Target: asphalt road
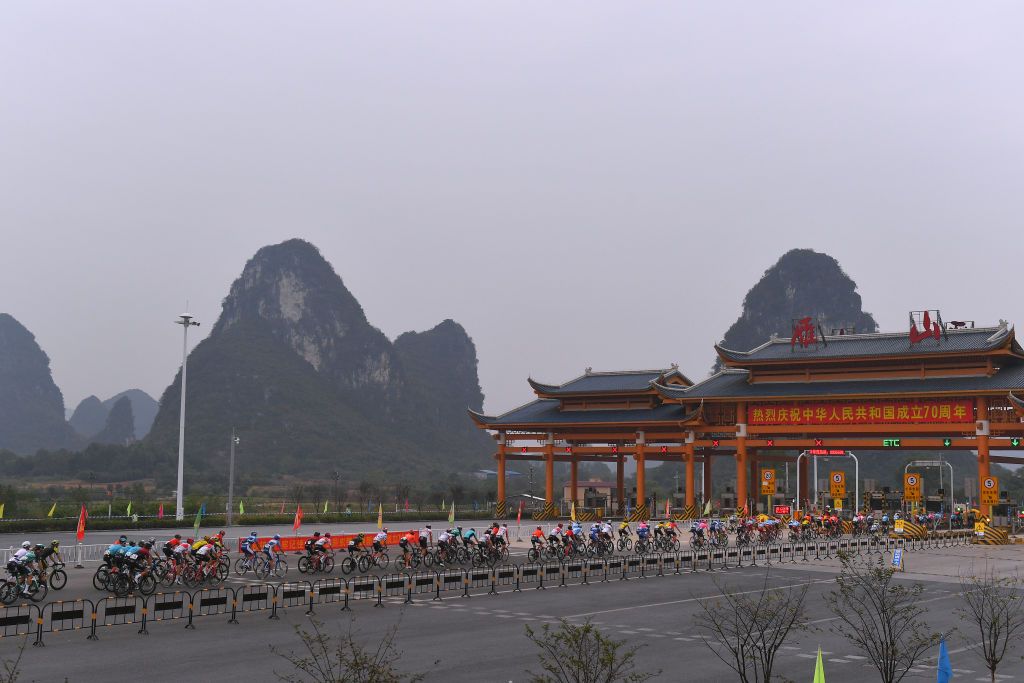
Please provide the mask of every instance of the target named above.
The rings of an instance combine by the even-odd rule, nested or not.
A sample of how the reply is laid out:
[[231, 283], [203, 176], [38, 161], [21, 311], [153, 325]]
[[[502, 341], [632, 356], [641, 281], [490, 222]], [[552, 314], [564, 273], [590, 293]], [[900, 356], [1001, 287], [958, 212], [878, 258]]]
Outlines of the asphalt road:
[[[527, 681], [527, 670], [536, 670], [535, 648], [524, 635], [524, 625], [538, 626], [563, 617], [580, 624], [588, 619], [608, 634], [642, 647], [641, 667], [662, 672], [656, 681], [735, 681], [735, 675], [711, 653], [692, 623], [700, 601], [720, 594], [719, 583], [743, 590], [757, 590], [767, 574], [771, 586], [782, 587], [808, 580], [813, 582], [809, 599], [815, 631], [797, 635], [785, 644], [778, 658], [777, 673], [791, 680], [810, 680], [818, 645], [823, 648], [827, 681], [877, 681], [877, 673], [846, 640], [828, 630], [835, 618], [826, 609], [823, 596], [834, 585], [835, 561], [802, 564], [726, 570], [537, 590], [530, 588], [516, 594], [506, 587], [495, 597], [479, 590], [468, 600], [447, 592], [439, 603], [418, 595], [413, 605], [403, 606], [400, 599], [386, 599], [382, 609], [373, 608], [372, 601], [354, 601], [352, 612], [342, 612], [337, 604], [316, 605], [317, 614], [331, 634], [353, 629], [358, 638], [374, 646], [386, 631], [397, 624], [402, 669], [427, 673], [426, 681]], [[22, 681], [108, 681], [114, 665], [120, 670], [137, 663], [149, 681], [178, 681], [182, 675], [180, 663], [201, 680], [248, 681], [275, 680], [274, 671], [288, 673], [288, 664], [271, 652], [270, 645], [285, 649], [300, 647], [291, 627], [305, 623], [304, 607], [282, 609], [280, 621], [269, 621], [267, 611], [242, 614], [237, 625], [228, 624], [225, 615], [196, 618], [196, 630], [186, 630], [181, 620], [149, 624], [149, 635], [137, 635], [137, 625], [100, 628], [98, 641], [87, 641], [82, 630], [45, 635], [46, 648], [26, 648]], [[956, 573], [981, 562], [1011, 572], [1024, 555], [1016, 546], [991, 549], [961, 547], [916, 552], [908, 556], [908, 571], [900, 580], [924, 582], [930, 627], [945, 631], [960, 625], [953, 610], [960, 600]], [[950, 645], [956, 681], [986, 680], [979, 658], [962, 650], [965, 642], [955, 635]], [[1024, 670], [1019, 657], [1000, 669], [1001, 681], [1024, 680]], [[931, 681], [935, 679], [934, 657], [904, 680]], [[0, 657], [10, 658], [18, 646], [15, 639], [0, 640]]]

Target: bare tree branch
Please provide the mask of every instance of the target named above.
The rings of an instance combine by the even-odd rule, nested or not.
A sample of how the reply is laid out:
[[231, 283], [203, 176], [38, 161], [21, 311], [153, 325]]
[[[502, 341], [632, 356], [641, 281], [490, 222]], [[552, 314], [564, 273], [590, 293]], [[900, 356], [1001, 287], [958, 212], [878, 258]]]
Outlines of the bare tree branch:
[[981, 642], [969, 644], [969, 648], [981, 657], [990, 673], [990, 680], [995, 683], [998, 666], [1003, 659], [1019, 642], [1024, 631], [1024, 598], [1020, 593], [1021, 583], [1018, 576], [1000, 577], [991, 569], [987, 569], [979, 576], [961, 576], [962, 598], [965, 605], [956, 609], [960, 617], [975, 629]]

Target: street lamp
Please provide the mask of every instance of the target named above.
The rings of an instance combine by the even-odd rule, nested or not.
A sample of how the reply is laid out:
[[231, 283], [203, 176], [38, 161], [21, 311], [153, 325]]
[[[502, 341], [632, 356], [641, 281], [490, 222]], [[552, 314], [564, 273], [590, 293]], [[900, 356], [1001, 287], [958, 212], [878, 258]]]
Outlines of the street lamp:
[[180, 405], [179, 438], [176, 504], [176, 520], [180, 521], [184, 519], [183, 494], [183, 468], [184, 446], [185, 418], [186, 388], [187, 358], [187, 333], [190, 326], [197, 326], [201, 324], [193, 320], [191, 314], [183, 313], [175, 323], [183, 326], [183, 351]]
[[230, 528], [233, 518], [233, 486], [234, 466], [235, 446], [241, 441], [235, 434], [234, 428], [232, 428], [230, 447], [229, 470], [229, 484], [228, 499], [226, 515], [226, 523]]

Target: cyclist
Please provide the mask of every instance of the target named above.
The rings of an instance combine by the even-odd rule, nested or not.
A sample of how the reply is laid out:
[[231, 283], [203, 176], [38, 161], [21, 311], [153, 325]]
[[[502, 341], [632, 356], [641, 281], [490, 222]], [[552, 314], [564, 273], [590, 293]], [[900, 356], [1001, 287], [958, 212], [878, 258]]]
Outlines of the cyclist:
[[315, 531], [312, 537], [308, 538], [304, 543], [304, 548], [307, 554], [308, 558], [312, 559], [315, 549], [315, 544], [320, 540], [321, 536], [320, 531]]
[[164, 544], [162, 550], [164, 554], [169, 560], [173, 558], [174, 550], [182, 541], [180, 534], [176, 534]]
[[556, 547], [561, 547], [564, 532], [562, 523], [559, 523], [549, 531], [548, 538], [549, 543], [550, 543]]
[[22, 594], [29, 595], [26, 579], [32, 569], [32, 565], [35, 559], [31, 543], [27, 540], [22, 543], [20, 550], [16, 551], [7, 565], [8, 570], [18, 581], [22, 586]]
[[[474, 528], [470, 528], [469, 530], [462, 533], [462, 539], [465, 546], [468, 547], [476, 546], [478, 542], [478, 539]], [[461, 527], [458, 528], [461, 530]]]
[[418, 542], [421, 549], [425, 552], [433, 542], [433, 533], [431, 525], [427, 524], [419, 531]]
[[281, 538], [279, 534], [275, 534], [272, 539], [267, 542], [261, 551], [266, 555], [271, 567], [276, 568], [278, 558], [281, 553]]
[[411, 560], [411, 547], [417, 542], [418, 536], [415, 530], [411, 530], [399, 539], [399, 546], [402, 551], [404, 560], [405, 560], [407, 567]]
[[40, 544], [35, 546], [35, 554], [40, 566], [42, 581], [46, 582], [49, 578], [47, 572], [49, 558], [54, 557], [53, 562], [57, 562], [64, 563], [59, 552], [59, 540], [53, 540], [49, 546], [44, 546]]
[[349, 540], [346, 549], [350, 556], [358, 552], [365, 550], [363, 546], [365, 535], [359, 532], [356, 536]]
[[630, 525], [628, 521], [624, 519], [620, 524], [618, 528], [619, 538], [627, 538], [631, 536], [631, 529]]
[[375, 558], [384, 551], [384, 543], [386, 543], [388, 536], [388, 529], [385, 527], [374, 536], [372, 543]]
[[596, 544], [599, 540], [600, 528], [600, 524], [595, 523], [590, 526], [589, 532], [589, 537], [591, 542]]
[[539, 551], [543, 545], [544, 541], [544, 534], [541, 526], [537, 526], [535, 530], [531, 533], [531, 544], [535, 549]]
[[320, 566], [322, 566], [324, 556], [331, 552], [332, 546], [332, 541], [330, 532], [326, 532], [314, 545], [313, 550], [316, 556], [319, 558]]
[[642, 521], [638, 523], [637, 531], [638, 541], [646, 541], [650, 533], [649, 526], [646, 521]]
[[611, 542], [613, 538], [613, 529], [608, 520], [603, 520], [601, 523], [600, 537], [607, 542]]
[[248, 569], [253, 567], [253, 561], [256, 555], [256, 545], [258, 541], [257, 531], [252, 531], [248, 537], [241, 541], [240, 548], [246, 558], [243, 566]]
[[[190, 555], [192, 539], [188, 538], [175, 545], [173, 551], [174, 555], [173, 560], [175, 563], [177, 569], [180, 570], [185, 564]], [[176, 579], [176, 583], [181, 583], [181, 578], [179, 575]]]
[[444, 565], [443, 559], [449, 551], [449, 545], [453, 537], [449, 530], [443, 530], [439, 535], [437, 541], [438, 552], [437, 557], [438, 565], [443, 567]]
[[499, 546], [508, 546], [508, 525], [503, 523], [497, 530], [494, 535], [495, 543]]

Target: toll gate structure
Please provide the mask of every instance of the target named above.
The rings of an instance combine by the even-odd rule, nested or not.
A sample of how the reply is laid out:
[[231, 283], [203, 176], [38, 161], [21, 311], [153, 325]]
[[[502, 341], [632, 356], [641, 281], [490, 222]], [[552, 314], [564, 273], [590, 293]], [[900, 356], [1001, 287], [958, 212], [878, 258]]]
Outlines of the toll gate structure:
[[[491, 431], [496, 441], [498, 515], [505, 516], [505, 464], [511, 460], [542, 461], [545, 465], [545, 507], [538, 519], [556, 516], [554, 462], [570, 463], [570, 491], [576, 492], [578, 462], [598, 461], [616, 465], [617, 501], [624, 501], [624, 461], [633, 457], [637, 467], [634, 519], [646, 519], [645, 462], [654, 461], [685, 462], [685, 511], [695, 513], [695, 463], [703, 463], [703, 496], [709, 500], [714, 458], [731, 458], [735, 467], [737, 508], [749, 506], [760, 492], [759, 468], [775, 462], [796, 462], [795, 452], [827, 453], [842, 450], [970, 450], [976, 453], [982, 507], [986, 513], [998, 494], [998, 481], [990, 475], [990, 462], [1024, 462], [1024, 352], [1008, 322], [985, 328], [962, 322], [943, 323], [939, 311], [911, 312], [908, 332], [857, 334], [842, 328], [826, 335], [811, 317], [794, 320], [791, 338], [774, 337], [752, 350], [738, 351], [715, 346], [723, 369], [695, 384], [675, 366], [658, 370], [595, 372], [588, 368], [583, 375], [558, 386], [528, 380], [538, 399], [499, 416], [469, 412], [478, 427]], [[800, 460], [798, 501], [807, 501], [807, 458]]]

